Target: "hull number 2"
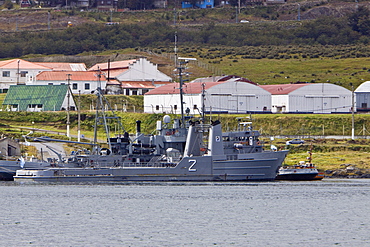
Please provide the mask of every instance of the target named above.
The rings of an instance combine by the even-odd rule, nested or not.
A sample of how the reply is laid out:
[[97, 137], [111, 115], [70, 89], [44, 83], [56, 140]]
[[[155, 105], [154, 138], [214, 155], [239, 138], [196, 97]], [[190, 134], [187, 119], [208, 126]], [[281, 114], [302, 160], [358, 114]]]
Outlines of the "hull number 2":
[[194, 168], [194, 167], [197, 162], [197, 160], [192, 159], [190, 160], [189, 161], [190, 165], [188, 170], [190, 171], [188, 172], [194, 172], [198, 170]]

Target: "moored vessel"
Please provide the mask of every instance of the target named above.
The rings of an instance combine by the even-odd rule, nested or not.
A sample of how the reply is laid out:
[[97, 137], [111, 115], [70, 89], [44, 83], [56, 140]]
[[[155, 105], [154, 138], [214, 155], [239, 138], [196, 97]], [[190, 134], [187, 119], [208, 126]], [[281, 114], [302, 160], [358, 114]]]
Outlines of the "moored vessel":
[[297, 164], [299, 165], [289, 166], [283, 166], [280, 168], [276, 178], [276, 180], [298, 180], [302, 181], [307, 180], [319, 180], [319, 178], [317, 178], [319, 174], [319, 173], [316, 167], [310, 164], [305, 164], [304, 160], [303, 163]]
[[284, 166], [280, 167], [278, 173], [276, 177], [276, 180], [290, 180], [303, 181], [316, 180], [320, 180], [324, 178], [324, 174], [318, 171], [316, 167], [312, 162], [312, 144], [311, 146], [311, 150], [307, 153], [309, 153], [309, 157], [307, 157], [308, 161], [307, 162], [303, 161], [301, 161], [297, 164], [292, 166]]
[[14, 179], [18, 181], [65, 182], [113, 182], [136, 181], [270, 181], [275, 179], [278, 170], [287, 155], [288, 150], [276, 151], [264, 150], [259, 140], [259, 132], [252, 129], [250, 122], [240, 122], [241, 129], [237, 131], [222, 133], [220, 121], [215, 121], [208, 125], [197, 122], [190, 122], [185, 139], [181, 135], [183, 128], [177, 125], [172, 128], [160, 128], [158, 135], [144, 135], [138, 134], [132, 141], [126, 133], [124, 137], [109, 138], [113, 149], [101, 155], [98, 159], [107, 159], [111, 162], [97, 162], [96, 158], [88, 157], [84, 160], [77, 157], [75, 161], [79, 163], [81, 167], [51, 167], [47, 169], [26, 169], [18, 170]]
[[0, 180], [8, 181], [12, 181], [13, 180], [13, 176], [16, 174], [16, 170], [25, 168], [28, 169], [43, 169], [47, 167], [50, 167], [51, 163], [35, 159], [26, 160], [22, 157], [19, 158], [15, 160], [0, 160]]

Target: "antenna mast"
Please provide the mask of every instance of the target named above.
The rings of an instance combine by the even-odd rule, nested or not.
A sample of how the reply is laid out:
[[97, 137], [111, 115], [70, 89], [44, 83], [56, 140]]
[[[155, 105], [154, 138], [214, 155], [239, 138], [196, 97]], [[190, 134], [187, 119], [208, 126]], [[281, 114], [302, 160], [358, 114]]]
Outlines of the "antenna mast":
[[190, 58], [178, 57], [178, 60], [184, 60], [180, 62], [179, 63], [179, 67], [178, 65], [177, 69], [179, 73], [180, 86], [179, 87], [180, 93], [180, 97], [181, 115], [181, 124], [184, 128], [185, 127], [184, 114], [184, 109], [183, 92], [183, 70], [187, 68], [183, 65], [187, 64], [190, 60], [196, 61], [196, 58]]
[[201, 117], [204, 124], [205, 121], [205, 83], [202, 83], [202, 112]]

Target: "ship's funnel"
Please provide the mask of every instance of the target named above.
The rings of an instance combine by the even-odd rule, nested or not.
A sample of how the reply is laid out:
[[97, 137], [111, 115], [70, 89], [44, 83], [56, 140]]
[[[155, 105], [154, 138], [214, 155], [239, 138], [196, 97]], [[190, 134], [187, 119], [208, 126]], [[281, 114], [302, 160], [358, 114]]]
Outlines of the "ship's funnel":
[[220, 121], [217, 120], [211, 124], [211, 126], [209, 134], [208, 153], [208, 155], [224, 155], [223, 141], [222, 138], [222, 129]]

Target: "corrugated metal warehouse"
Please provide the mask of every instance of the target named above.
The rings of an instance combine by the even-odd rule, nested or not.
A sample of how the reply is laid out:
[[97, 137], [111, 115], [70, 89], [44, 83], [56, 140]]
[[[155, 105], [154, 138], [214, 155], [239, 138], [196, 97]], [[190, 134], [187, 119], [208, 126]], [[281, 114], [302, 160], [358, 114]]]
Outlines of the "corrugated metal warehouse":
[[334, 84], [326, 83], [300, 83], [296, 84], [263, 85], [261, 87], [270, 92], [272, 96], [271, 103], [272, 101], [271, 110], [274, 113], [347, 113], [351, 112], [352, 102], [352, 92], [345, 88]]
[[356, 107], [357, 111], [370, 111], [370, 81], [367, 81], [363, 83], [355, 90], [356, 100]]
[[[189, 114], [199, 114], [202, 110], [203, 98], [204, 98], [205, 113], [267, 113], [271, 112], [271, 94], [254, 83], [244, 78], [229, 76], [218, 78], [206, 78], [198, 79], [192, 82], [184, 84], [183, 88], [184, 110], [188, 109]], [[152, 90], [144, 95], [144, 112], [149, 113], [173, 113], [177, 114], [181, 113], [179, 89], [179, 83], [172, 83]], [[204, 84], [204, 97], [202, 98], [203, 86]]]

